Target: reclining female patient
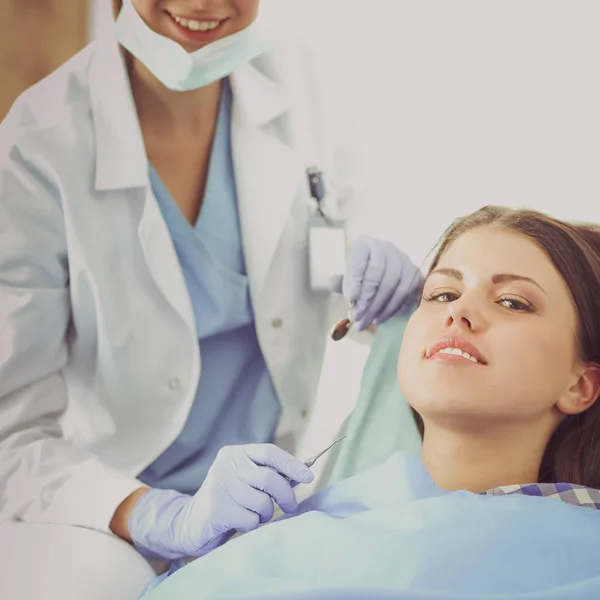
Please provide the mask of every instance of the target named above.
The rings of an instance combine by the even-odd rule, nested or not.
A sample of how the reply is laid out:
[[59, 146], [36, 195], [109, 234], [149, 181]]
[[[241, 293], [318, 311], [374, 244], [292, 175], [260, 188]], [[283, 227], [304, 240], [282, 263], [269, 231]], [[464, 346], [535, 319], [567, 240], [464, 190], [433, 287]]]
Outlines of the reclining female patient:
[[399, 358], [399, 382], [423, 429], [422, 457], [399, 452], [378, 468], [336, 484], [302, 503], [296, 516], [281, 520], [234, 540], [176, 572], [148, 596], [150, 600], [216, 598], [600, 598], [600, 480], [600, 366], [600, 227], [568, 225], [535, 212], [487, 207], [455, 222], [445, 233], [426, 280], [421, 301], [407, 325]]

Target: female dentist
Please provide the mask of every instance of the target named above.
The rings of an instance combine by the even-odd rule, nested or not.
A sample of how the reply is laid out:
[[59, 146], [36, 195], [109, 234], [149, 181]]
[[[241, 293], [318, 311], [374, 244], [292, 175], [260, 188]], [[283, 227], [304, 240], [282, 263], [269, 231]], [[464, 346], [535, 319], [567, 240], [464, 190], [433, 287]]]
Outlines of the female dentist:
[[[26, 561], [36, 576], [20, 580], [18, 597], [134, 598], [152, 573], [144, 559], [200, 556], [226, 541], [236, 531], [247, 531], [272, 518], [274, 501], [289, 513], [297, 507], [292, 482], [310, 482], [312, 473], [288, 452], [301, 437], [310, 416], [329, 326], [330, 294], [310, 285], [309, 265], [325, 261], [308, 242], [312, 226], [332, 230], [331, 219], [344, 219], [354, 201], [369, 202], [369, 192], [323, 106], [321, 86], [304, 52], [262, 32], [256, 23], [259, 0], [124, 0], [116, 3], [115, 35], [94, 43], [20, 97], [0, 128], [0, 516], [18, 536], [10, 548], [11, 573], [23, 573], [18, 560]], [[362, 237], [351, 243], [343, 277], [332, 286], [354, 305], [358, 329], [383, 321], [397, 311], [420, 283], [418, 271], [405, 254], [388, 243]], [[318, 216], [306, 176], [307, 167], [315, 165], [325, 176], [328, 193], [321, 199], [319, 181], [313, 190], [327, 219]], [[0, 544], [11, 543], [6, 528]]]

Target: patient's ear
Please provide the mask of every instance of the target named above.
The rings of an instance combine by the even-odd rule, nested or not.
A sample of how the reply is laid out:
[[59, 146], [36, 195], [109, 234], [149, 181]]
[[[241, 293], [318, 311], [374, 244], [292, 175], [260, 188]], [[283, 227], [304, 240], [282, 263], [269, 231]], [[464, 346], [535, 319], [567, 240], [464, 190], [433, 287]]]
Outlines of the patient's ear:
[[559, 400], [556, 406], [563, 414], [570, 415], [580, 414], [590, 408], [597, 400], [600, 393], [600, 365], [592, 364], [582, 365], [575, 375], [576, 378], [572, 384]]

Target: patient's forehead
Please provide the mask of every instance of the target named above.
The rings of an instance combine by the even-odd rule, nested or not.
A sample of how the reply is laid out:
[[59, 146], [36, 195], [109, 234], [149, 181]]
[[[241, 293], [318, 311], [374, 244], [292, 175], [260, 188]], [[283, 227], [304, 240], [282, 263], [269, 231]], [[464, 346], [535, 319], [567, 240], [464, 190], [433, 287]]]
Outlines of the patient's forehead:
[[505, 228], [488, 225], [469, 230], [460, 236], [453, 242], [440, 258], [437, 268], [451, 268], [468, 271], [476, 275], [488, 277], [497, 273], [513, 273], [564, 288], [566, 287], [561, 277], [548, 256], [533, 240], [522, 234]]

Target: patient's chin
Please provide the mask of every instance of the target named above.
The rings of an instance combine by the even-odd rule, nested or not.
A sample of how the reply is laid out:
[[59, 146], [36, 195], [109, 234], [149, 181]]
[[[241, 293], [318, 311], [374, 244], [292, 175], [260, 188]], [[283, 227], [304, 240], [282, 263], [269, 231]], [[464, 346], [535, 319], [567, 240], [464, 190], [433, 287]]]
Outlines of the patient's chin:
[[448, 394], [444, 396], [426, 397], [421, 396], [419, 399], [411, 401], [411, 406], [426, 420], [431, 419], [440, 420], [460, 418], [467, 418], [472, 415], [477, 415], [477, 407], [463, 398]]
[[487, 382], [460, 369], [449, 370], [432, 368], [422, 363], [417, 365], [411, 364], [400, 364], [398, 376], [401, 389], [411, 405], [420, 412], [427, 409], [452, 411], [481, 406], [482, 391], [488, 388]]

